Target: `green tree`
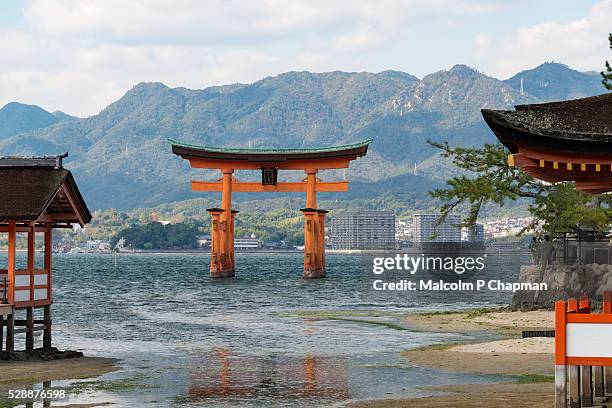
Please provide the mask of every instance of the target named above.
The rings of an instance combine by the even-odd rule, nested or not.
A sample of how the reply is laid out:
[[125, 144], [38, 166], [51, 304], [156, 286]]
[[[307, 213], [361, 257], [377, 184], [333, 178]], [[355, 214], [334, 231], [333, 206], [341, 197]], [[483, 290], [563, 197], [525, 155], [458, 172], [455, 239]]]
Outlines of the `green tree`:
[[447, 143], [430, 142], [431, 145], [442, 150], [442, 156], [451, 160], [455, 166], [463, 170], [463, 175], [456, 176], [447, 181], [448, 187], [431, 191], [431, 196], [442, 200], [441, 221], [454, 209], [468, 207], [467, 215], [463, 221], [463, 225], [468, 226], [474, 224], [482, 207], [487, 204], [503, 206], [522, 197], [529, 201], [528, 209], [536, 221], [530, 226], [538, 235], [551, 234], [557, 231], [568, 230], [583, 226], [600, 230], [607, 229], [612, 222], [612, 198], [608, 195], [591, 196], [576, 190], [573, 182], [566, 182], [551, 184], [539, 182], [515, 166], [510, 166], [507, 162], [508, 152], [502, 144], [486, 144], [482, 147], [469, 148], [461, 147], [452, 147]]
[[[603, 78], [602, 81], [603, 85], [609, 90], [612, 90], [612, 62], [610, 61], [606, 61], [605, 64], [606, 69], [601, 74]], [[610, 49], [612, 50], [612, 33], [610, 33], [609, 36]]]
[[124, 238], [126, 244], [139, 249], [192, 249], [197, 247], [198, 226], [184, 223], [172, 224], [164, 225], [158, 222], [151, 222], [143, 225], [132, 225], [115, 233], [111, 239], [111, 247], [115, 247], [120, 238]]

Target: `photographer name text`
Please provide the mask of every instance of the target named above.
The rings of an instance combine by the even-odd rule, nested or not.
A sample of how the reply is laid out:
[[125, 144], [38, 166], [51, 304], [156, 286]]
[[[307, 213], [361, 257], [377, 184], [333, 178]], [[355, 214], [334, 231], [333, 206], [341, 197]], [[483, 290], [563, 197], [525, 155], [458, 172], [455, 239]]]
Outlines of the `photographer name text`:
[[499, 280], [477, 280], [474, 282], [468, 282], [460, 281], [448, 282], [443, 280], [421, 279], [414, 281], [406, 279], [399, 280], [390, 282], [381, 280], [374, 280], [372, 284], [374, 290], [379, 291], [478, 291], [483, 290], [508, 292], [525, 291], [543, 291], [547, 290], [547, 283], [528, 283], [506, 282]]

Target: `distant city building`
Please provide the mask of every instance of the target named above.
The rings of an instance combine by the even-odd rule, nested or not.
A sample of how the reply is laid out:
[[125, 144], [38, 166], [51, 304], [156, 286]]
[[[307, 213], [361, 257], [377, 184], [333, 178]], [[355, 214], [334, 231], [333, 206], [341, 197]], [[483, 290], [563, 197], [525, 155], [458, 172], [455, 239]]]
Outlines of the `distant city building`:
[[413, 239], [416, 244], [433, 242], [438, 243], [461, 242], [461, 218], [457, 215], [448, 215], [443, 222], [438, 225], [439, 218], [439, 214], [417, 214], [414, 216], [413, 229]]
[[507, 217], [501, 219], [491, 220], [484, 222], [484, 230], [486, 238], [494, 238], [510, 236], [515, 236], [525, 229], [528, 230], [533, 227], [534, 219], [531, 217]]
[[413, 221], [412, 217], [407, 219], [396, 219], [395, 232], [395, 238], [399, 241], [412, 240], [413, 232]]
[[202, 235], [197, 237], [197, 241], [198, 247], [210, 247], [211, 243], [211, 236], [209, 235]]
[[467, 228], [468, 235], [467, 233], [467, 241], [470, 242], [484, 242], [485, 238], [484, 225], [479, 223], [477, 223]]
[[331, 227], [331, 245], [332, 249], [341, 250], [382, 250], [395, 248], [395, 216], [393, 212], [389, 211], [352, 211], [334, 216]]
[[237, 249], [256, 249], [261, 247], [261, 244], [259, 240], [253, 236], [252, 237], [236, 238], [234, 240], [234, 248]]

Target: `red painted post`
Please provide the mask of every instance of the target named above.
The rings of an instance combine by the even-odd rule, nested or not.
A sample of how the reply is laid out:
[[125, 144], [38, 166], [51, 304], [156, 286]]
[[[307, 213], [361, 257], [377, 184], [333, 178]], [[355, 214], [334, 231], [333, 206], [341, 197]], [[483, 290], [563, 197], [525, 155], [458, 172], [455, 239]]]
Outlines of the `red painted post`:
[[[604, 394], [612, 394], [612, 366], [607, 366], [603, 368], [604, 386]], [[612, 314], [612, 291], [608, 290], [603, 293], [603, 306], [602, 304], [603, 313], [608, 314]]]
[[222, 203], [221, 207], [223, 211], [220, 216], [220, 238], [221, 244], [219, 247], [219, 258], [220, 268], [218, 277], [234, 277], [234, 265], [232, 255], [234, 243], [231, 234], [231, 226], [232, 214], [231, 210], [232, 200], [232, 175], [234, 170], [230, 168], [225, 168], [220, 170], [222, 171]]
[[51, 224], [45, 225], [44, 238], [44, 251], [44, 268], [46, 272], [47, 276], [47, 298], [49, 302], [52, 302], [52, 228]]
[[210, 276], [214, 278], [226, 276], [223, 269], [223, 265], [221, 261], [222, 253], [221, 219], [221, 215], [224, 211], [219, 208], [212, 208], [207, 210], [211, 215], [211, 249], [210, 272]]
[[567, 371], [566, 348], [566, 303], [563, 301], [557, 301], [555, 304], [555, 408], [567, 408]]
[[28, 228], [27, 256], [27, 265], [29, 277], [30, 289], [30, 301], [34, 302], [35, 299], [34, 294], [34, 281], [35, 277], [34, 273], [35, 261], [35, 227], [34, 223], [31, 223]]
[[573, 313], [578, 312], [578, 302], [573, 298], [569, 298], [567, 302], [567, 312], [569, 313]]
[[325, 248], [325, 217], [328, 211], [324, 210], [318, 210], [319, 237], [319, 246], [320, 266], [322, 277], [326, 276], [326, 271]]
[[315, 220], [317, 213], [315, 209], [311, 208], [305, 208], [301, 210], [304, 215], [304, 278], [318, 278], [317, 263], [318, 265], [316, 242], [317, 224]]
[[581, 297], [579, 302], [578, 311], [581, 313], [590, 313], [590, 303], [588, 298], [589, 297], [585, 295]]
[[16, 257], [16, 221], [9, 221], [8, 230], [8, 274], [7, 272], [8, 295], [7, 296], [9, 304], [14, 304], [15, 288], [15, 279]]
[[604, 313], [612, 314], [612, 291], [607, 290], [603, 294], [603, 306], [602, 308]]

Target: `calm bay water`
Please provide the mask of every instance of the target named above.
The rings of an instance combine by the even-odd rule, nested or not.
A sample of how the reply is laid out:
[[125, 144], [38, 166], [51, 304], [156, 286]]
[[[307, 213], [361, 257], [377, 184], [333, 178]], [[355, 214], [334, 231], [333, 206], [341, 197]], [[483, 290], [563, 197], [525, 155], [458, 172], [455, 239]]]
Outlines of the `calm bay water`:
[[[80, 394], [71, 396], [71, 402], [109, 401], [125, 407], [152, 406], [223, 407], [246, 406], [292, 406], [301, 407], [342, 405], [346, 400], [401, 397], [427, 394], [415, 387], [422, 385], [493, 381], [495, 377], [443, 372], [416, 367], [399, 355], [402, 350], [439, 342], [471, 340], [468, 336], [456, 334], [437, 334], [398, 329], [385, 323], [401, 324], [400, 314], [418, 310], [435, 310], [507, 304], [512, 294], [495, 292], [473, 296], [464, 294], [451, 300], [444, 297], [411, 297], [373, 300], [363, 289], [361, 274], [363, 258], [327, 255], [328, 275], [327, 279], [306, 281], [301, 278], [302, 258], [300, 254], [237, 255], [236, 279], [212, 280], [208, 277], [208, 254], [154, 255], [107, 255], [77, 254], [54, 256], [54, 343], [58, 348], [82, 350], [86, 355], [121, 358], [122, 371], [103, 376], [95, 383], [85, 383]], [[522, 255], [491, 255], [482, 276], [487, 279], [516, 280], [520, 264], [528, 260]], [[320, 313], [335, 313], [332, 317], [351, 320], [320, 319]], [[71, 382], [58, 382], [53, 386], [70, 386]]]

